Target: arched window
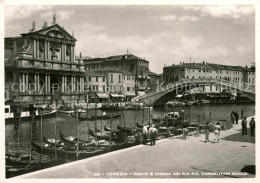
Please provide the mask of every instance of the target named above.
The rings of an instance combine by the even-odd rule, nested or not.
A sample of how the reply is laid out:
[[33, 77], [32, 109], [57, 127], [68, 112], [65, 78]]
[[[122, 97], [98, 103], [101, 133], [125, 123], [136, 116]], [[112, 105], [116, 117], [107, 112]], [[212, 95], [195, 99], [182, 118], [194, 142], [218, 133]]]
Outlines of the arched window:
[[187, 79], [189, 79], [188, 75], [186, 78]]

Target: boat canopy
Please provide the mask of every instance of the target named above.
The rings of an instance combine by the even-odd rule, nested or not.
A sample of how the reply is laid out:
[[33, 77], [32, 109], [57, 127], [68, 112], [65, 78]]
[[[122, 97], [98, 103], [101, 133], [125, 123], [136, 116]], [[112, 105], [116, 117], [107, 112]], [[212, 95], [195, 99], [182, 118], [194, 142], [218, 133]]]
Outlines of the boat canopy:
[[142, 96], [146, 94], [144, 91], [139, 91], [137, 92], [138, 96]]
[[135, 96], [135, 93], [133, 92], [128, 92], [123, 94], [126, 96]]
[[117, 98], [115, 97], [120, 98], [126, 97], [124, 96], [126, 95], [117, 94], [110, 94], [112, 97]]
[[98, 98], [108, 98], [109, 97], [107, 93], [97, 93]]
[[179, 94], [174, 98], [180, 98], [184, 95]]

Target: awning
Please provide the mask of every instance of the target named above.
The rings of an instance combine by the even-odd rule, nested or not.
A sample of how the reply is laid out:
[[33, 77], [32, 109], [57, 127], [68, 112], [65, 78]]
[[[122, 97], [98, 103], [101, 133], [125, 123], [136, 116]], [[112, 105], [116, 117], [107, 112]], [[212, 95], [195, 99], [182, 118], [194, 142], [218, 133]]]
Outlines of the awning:
[[137, 92], [138, 96], [142, 96], [146, 94], [146, 93], [142, 91], [139, 91]]
[[118, 94], [109, 94], [113, 97], [118, 97]]
[[183, 95], [180, 94], [175, 97], [176, 98], [181, 98]]
[[99, 99], [100, 98], [108, 98], [108, 97], [107, 93], [96, 93]]
[[128, 92], [130, 93], [124, 93], [125, 96], [135, 96], [135, 93], [134, 93]]
[[118, 97], [124, 98], [125, 96], [126, 95], [119, 94]]

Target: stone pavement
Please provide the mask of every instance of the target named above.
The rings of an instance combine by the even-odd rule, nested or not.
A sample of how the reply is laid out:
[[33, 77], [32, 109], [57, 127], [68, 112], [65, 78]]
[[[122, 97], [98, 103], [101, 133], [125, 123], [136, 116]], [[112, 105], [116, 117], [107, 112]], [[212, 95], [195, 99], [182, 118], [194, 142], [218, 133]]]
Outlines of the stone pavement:
[[205, 143], [203, 134], [199, 137], [191, 136], [186, 140], [171, 138], [165, 139], [158, 141], [155, 146], [145, 145], [141, 145], [126, 149], [109, 153], [91, 158], [70, 163], [20, 176], [16, 178], [104, 178], [221, 178], [238, 177], [253, 178], [254, 175], [246, 173], [241, 173], [241, 169], [247, 165], [255, 165], [255, 150], [254, 137], [250, 136], [249, 132], [247, 136], [241, 136], [241, 123], [235, 126], [231, 129], [225, 131], [221, 131], [221, 138], [219, 143], [214, 143], [213, 140], [214, 134], [210, 134], [210, 138], [211, 142]]

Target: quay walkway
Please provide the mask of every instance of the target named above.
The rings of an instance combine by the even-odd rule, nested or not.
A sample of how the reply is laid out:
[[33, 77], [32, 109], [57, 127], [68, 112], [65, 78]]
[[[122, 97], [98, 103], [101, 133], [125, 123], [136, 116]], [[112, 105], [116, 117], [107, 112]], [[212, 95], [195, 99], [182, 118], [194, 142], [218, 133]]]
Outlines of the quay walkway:
[[[155, 146], [145, 145], [141, 145], [109, 153], [83, 160], [62, 165], [16, 177], [11, 179], [35, 179], [58, 178], [144, 178], [236, 178], [252, 178], [256, 176], [249, 173], [241, 173], [241, 169], [245, 166], [250, 165], [255, 165], [255, 138], [250, 136], [250, 129], [245, 137], [241, 135], [241, 121], [231, 129], [225, 131], [221, 131], [220, 143], [213, 143], [214, 134], [210, 133], [210, 142], [204, 143], [204, 133], [197, 137], [191, 136], [185, 140], [174, 138], [169, 138], [157, 141]], [[249, 124], [251, 117], [247, 119]]]

